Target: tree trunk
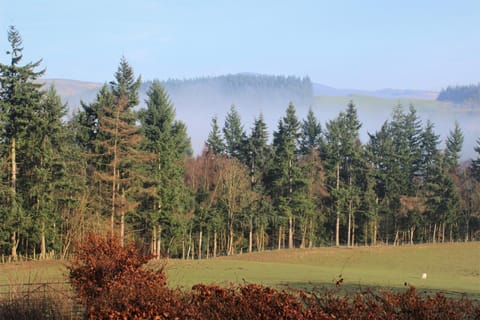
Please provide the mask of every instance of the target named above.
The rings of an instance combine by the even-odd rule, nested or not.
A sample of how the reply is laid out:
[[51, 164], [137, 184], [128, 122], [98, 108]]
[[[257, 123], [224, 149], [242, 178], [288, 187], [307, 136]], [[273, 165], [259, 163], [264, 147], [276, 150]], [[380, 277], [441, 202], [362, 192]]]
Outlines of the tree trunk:
[[351, 241], [351, 246], [355, 246], [355, 216], [352, 210], [352, 224]]
[[437, 226], [438, 225], [434, 224], [433, 233], [432, 242], [435, 243], [436, 243], [436, 238]]
[[[337, 205], [336, 203], [337, 208], [336, 219], [336, 233], [335, 231], [336, 245], [337, 247], [340, 246], [339, 238], [340, 226], [340, 208], [338, 198], [337, 200]], [[339, 190], [340, 178], [340, 165], [338, 162], [337, 167], [336, 188], [337, 192]]]
[[[17, 172], [16, 167], [17, 169], [16, 160], [16, 142], [14, 137], [12, 137], [10, 154], [11, 156], [11, 195], [12, 197], [11, 202], [12, 208], [17, 205], [16, 204], [16, 182]], [[15, 231], [14, 231], [11, 236], [11, 256], [13, 260], [17, 260], [17, 250], [18, 244], [17, 235]]]
[[41, 223], [41, 243], [40, 248], [41, 250], [40, 255], [40, 259], [46, 259], [46, 253], [45, 228], [45, 223], [43, 220]]
[[445, 222], [443, 223], [442, 224], [442, 236], [441, 234], [442, 239], [441, 242], [444, 243], [445, 241], [445, 232], [446, 226]]
[[158, 234], [156, 237], [156, 250], [155, 254], [158, 260], [159, 259], [161, 258], [162, 242], [162, 228], [160, 224], [159, 224], [157, 228], [158, 232]]
[[251, 253], [253, 249], [253, 219], [250, 215], [249, 226], [249, 243], [248, 252]]
[[124, 247], [125, 239], [125, 225], [124, 221], [125, 215], [122, 208], [120, 215], [120, 243], [121, 247]]
[[415, 226], [411, 226], [410, 229], [410, 244], [413, 245], [414, 243], [413, 241], [414, 237], [414, 233], [416, 228]]
[[217, 232], [215, 229], [214, 233], [213, 244], [213, 257], [216, 258], [217, 256]]
[[466, 219], [466, 227], [465, 238], [465, 242], [468, 242], [469, 240], [469, 219]]
[[229, 229], [228, 242], [227, 251], [227, 255], [233, 255], [234, 251], [233, 244], [234, 246], [234, 236], [233, 227], [233, 223], [229, 222]]
[[14, 261], [18, 260], [17, 259], [17, 249], [19, 242], [16, 238], [16, 234], [15, 230], [12, 234], [11, 239], [11, 247], [12, 245], [11, 252], [11, 256]]
[[306, 244], [306, 237], [308, 225], [308, 221], [306, 221], [301, 224], [301, 239], [300, 248], [305, 248]]
[[207, 241], [206, 252], [206, 259], [209, 259], [210, 257], [210, 231], [211, 230], [207, 229], [207, 239], [206, 243]]
[[154, 225], [152, 228], [152, 237], [150, 247], [150, 251], [152, 255], [156, 255], [157, 252], [156, 247], [156, 228]]
[[293, 217], [290, 216], [289, 219], [289, 234], [288, 245], [289, 249], [290, 249], [294, 248], [293, 237], [294, 230], [292, 229], [294, 228], [293, 223]]
[[282, 226], [280, 225], [278, 229], [278, 250], [282, 249], [281, 248], [282, 240]]
[[314, 231], [314, 219], [312, 218], [310, 219], [309, 234], [309, 242], [308, 246], [309, 248], [313, 248]]
[[[349, 207], [348, 219], [348, 228], [347, 235], [347, 247], [350, 247], [351, 245], [351, 223], [352, 217], [350, 209]], [[349, 206], [350, 208], [351, 203], [350, 202]]]
[[203, 231], [201, 226], [199, 231], [198, 248], [198, 259], [201, 260], [202, 258], [202, 245]]

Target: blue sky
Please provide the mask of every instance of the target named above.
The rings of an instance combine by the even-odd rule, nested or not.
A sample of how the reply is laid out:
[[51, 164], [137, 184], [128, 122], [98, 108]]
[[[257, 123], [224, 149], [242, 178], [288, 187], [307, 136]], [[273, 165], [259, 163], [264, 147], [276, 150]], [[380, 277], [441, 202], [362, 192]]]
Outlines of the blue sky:
[[377, 89], [384, 88], [404, 88], [438, 90], [450, 84], [479, 83], [480, 76], [480, 1], [412, 1], [408, 0], [398, 1], [311, 1], [253, 0], [235, 1], [137, 0], [133, 1], [89, 0], [77, 1], [31, 0], [0, 0], [0, 34], [1, 62], [9, 61], [3, 52], [9, 47], [6, 37], [8, 25], [15, 25], [23, 37], [25, 58], [29, 61], [43, 58], [47, 78], [61, 78], [105, 82], [111, 80], [120, 60], [123, 55], [143, 79], [187, 78], [244, 72], [284, 75], [309, 76], [313, 81], [339, 88]]

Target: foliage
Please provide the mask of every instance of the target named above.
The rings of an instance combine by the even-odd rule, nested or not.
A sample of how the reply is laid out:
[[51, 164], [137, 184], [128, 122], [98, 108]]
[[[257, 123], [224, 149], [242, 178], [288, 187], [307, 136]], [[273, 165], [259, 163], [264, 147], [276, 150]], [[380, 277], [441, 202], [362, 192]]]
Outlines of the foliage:
[[[378, 291], [364, 290], [341, 295], [337, 290], [328, 290], [324, 292], [307, 292], [299, 290], [279, 290], [255, 284], [232, 285], [228, 287], [198, 284], [193, 286], [191, 291], [184, 292], [167, 288], [165, 284], [165, 276], [161, 270], [154, 272], [141, 267], [149, 259], [131, 244], [121, 248], [117, 239], [107, 239], [91, 234], [83, 243], [78, 246], [77, 255], [69, 267], [71, 280], [86, 308], [86, 316], [90, 319], [146, 319], [291, 319], [459, 319], [474, 319], [480, 316], [480, 304], [467, 299], [456, 300], [447, 298], [443, 295], [427, 296], [421, 295], [412, 287], [403, 292]], [[343, 279], [338, 279], [337, 286], [341, 285]]]

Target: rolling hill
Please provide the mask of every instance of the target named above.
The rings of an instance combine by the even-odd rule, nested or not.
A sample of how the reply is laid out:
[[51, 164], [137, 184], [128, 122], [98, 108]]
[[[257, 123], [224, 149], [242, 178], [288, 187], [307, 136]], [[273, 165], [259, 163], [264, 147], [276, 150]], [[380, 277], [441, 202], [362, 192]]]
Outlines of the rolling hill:
[[[468, 108], [459, 108], [450, 102], [437, 101], [434, 92], [414, 90], [389, 90], [368, 91], [344, 89], [338, 89], [311, 83], [304, 78], [265, 76], [254, 74], [241, 74], [218, 77], [183, 80], [169, 80], [163, 82], [176, 108], [177, 118], [186, 123], [195, 153], [200, 153], [209, 131], [212, 117], [217, 116], [221, 126], [231, 105], [234, 104], [241, 115], [244, 126], [248, 133], [256, 116], [262, 113], [271, 133], [275, 130], [279, 119], [283, 116], [290, 100], [295, 104], [299, 118], [305, 118], [309, 107], [312, 107], [323, 126], [327, 121], [335, 118], [339, 112], [345, 109], [349, 101], [353, 101], [357, 107], [360, 120], [363, 125], [361, 129], [361, 140], [365, 143], [368, 139], [368, 132], [373, 133], [390, 117], [393, 108], [399, 104], [407, 108], [411, 105], [415, 106], [424, 124], [428, 120], [435, 123], [436, 132], [444, 140], [454, 125], [454, 121], [459, 121], [465, 136], [462, 159], [468, 159], [475, 156], [473, 149], [476, 139], [480, 137], [480, 127], [477, 123], [480, 118], [480, 109]], [[43, 79], [46, 85], [54, 85], [64, 102], [68, 103], [70, 115], [80, 108], [80, 101], [91, 102], [103, 84], [99, 83], [59, 79]], [[143, 106], [149, 82], [143, 84], [140, 91], [141, 107]], [[443, 141], [440, 148], [445, 147]], [[324, 88], [319, 91], [319, 85]], [[307, 89], [311, 84], [311, 91]]]

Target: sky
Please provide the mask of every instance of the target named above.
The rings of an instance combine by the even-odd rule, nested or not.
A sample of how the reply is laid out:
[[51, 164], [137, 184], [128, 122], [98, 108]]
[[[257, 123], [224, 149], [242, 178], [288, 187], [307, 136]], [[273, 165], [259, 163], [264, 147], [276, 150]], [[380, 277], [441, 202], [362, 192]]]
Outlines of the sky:
[[9, 62], [5, 52], [8, 48], [7, 33], [9, 25], [14, 25], [22, 35], [25, 61], [35, 61], [42, 58], [47, 71], [45, 77], [101, 82], [111, 81], [122, 57], [126, 58], [136, 73], [144, 80], [175, 78], [179, 79], [247, 72], [277, 75], [309, 76], [314, 82], [338, 88], [350, 88], [370, 90], [385, 88], [439, 90], [449, 85], [464, 84], [477, 84], [480, 80], [480, 1], [414, 0], [391, 1], [377, 0], [348, 1], [268, 0], [199, 0], [137, 0], [133, 1], [111, 0], [82, 1], [48, 0], [0, 0], [0, 62]]

